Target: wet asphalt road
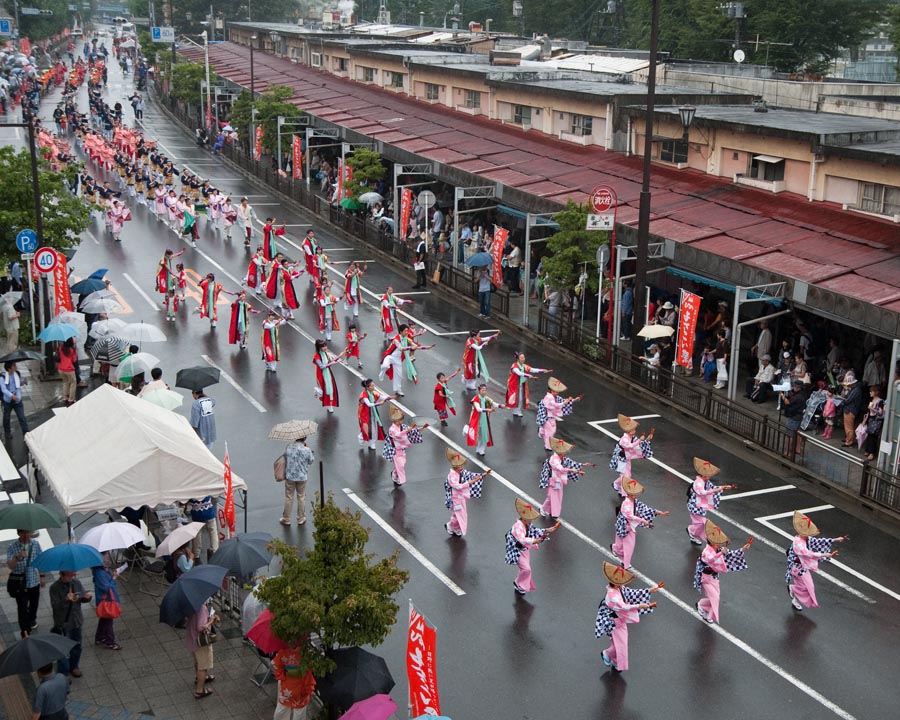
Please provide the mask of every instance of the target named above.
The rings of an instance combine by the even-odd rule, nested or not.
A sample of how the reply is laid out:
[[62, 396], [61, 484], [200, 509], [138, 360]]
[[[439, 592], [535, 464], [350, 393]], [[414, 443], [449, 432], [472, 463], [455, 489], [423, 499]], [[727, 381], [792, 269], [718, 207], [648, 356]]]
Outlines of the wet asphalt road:
[[[459, 595], [403, 549], [399, 560], [412, 576], [399, 598], [401, 621], [377, 653], [384, 655], [398, 683], [392, 695], [401, 708], [406, 699], [404, 618], [407, 597], [437, 626], [440, 691], [444, 713], [454, 718], [688, 718], [698, 713], [717, 718], [894, 718], [898, 696], [893, 686], [900, 591], [899, 541], [838, 508], [825, 507], [812, 514], [825, 536], [851, 535], [839, 558], [849, 569], [825, 566], [835, 582], [816, 576], [820, 609], [798, 613], [791, 609], [784, 584], [785, 555], [791, 510], [829, 505], [808, 492], [798, 479], [770, 474], [749, 463], [729, 442], [676, 416], [644, 418], [642, 428], [656, 427], [655, 461], [635, 461], [633, 474], [646, 486], [645, 502], [673, 512], [651, 531], [640, 531], [633, 563], [641, 576], [633, 585], [666, 581], [657, 611], [631, 627], [631, 670], [618, 676], [599, 661], [607, 642], [593, 637], [594, 616], [605, 587], [599, 565], [610, 556], [616, 500], [608, 467], [617, 413], [654, 416], [660, 409], [641, 404], [538, 347], [524, 346], [530, 365], [553, 368], [574, 394], [586, 393], [559, 433], [576, 447], [571, 457], [598, 463], [581, 481], [567, 488], [563, 509], [564, 528], [532, 556], [537, 590], [523, 598], [513, 592], [514, 569], [503, 562], [503, 537], [515, 519], [513, 500], [517, 494], [543, 501], [537, 475], [544, 457], [533, 410], [522, 420], [500, 410], [492, 422], [495, 443], [484, 461], [498, 476], [487, 484], [483, 498], [469, 503], [469, 533], [465, 539], [447, 537], [442, 483], [449, 467], [444, 454], [448, 442], [464, 446], [465, 412], [451, 419], [449, 428], [431, 432], [409, 454], [407, 486], [395, 490], [387, 461], [357, 443], [356, 401], [362, 377], [375, 376], [383, 347], [376, 309], [370, 303], [359, 316], [364, 370], [335, 368], [342, 405], [329, 417], [313, 395], [312, 342], [319, 334], [305, 277], [295, 283], [303, 302], [294, 322], [281, 332], [282, 358], [277, 375], [266, 373], [260, 354], [260, 315], [252, 316], [250, 346], [245, 352], [227, 344], [228, 305], [222, 303], [217, 330], [192, 313], [193, 300], [174, 323], [166, 323], [153, 287], [156, 264], [166, 247], [181, 248], [181, 241], [140, 207], [116, 244], [96, 221], [74, 260], [78, 277], [102, 266], [131, 311], [123, 319], [160, 325], [169, 341], [142, 348], [158, 356], [170, 383], [179, 368], [210, 361], [223, 369], [241, 390], [224, 381], [213, 388], [219, 439], [213, 449], [221, 458], [227, 440], [233, 467], [250, 485], [248, 526], [306, 546], [313, 528], [280, 527], [281, 487], [272, 481], [271, 464], [283, 446], [265, 438], [272, 424], [294, 418], [312, 418], [321, 424], [310, 444], [325, 465], [325, 487], [341, 504], [355, 508], [344, 491], [351, 491], [465, 594]], [[685, 480], [696, 454], [723, 468], [722, 482], [738, 482], [739, 492], [799, 486], [722, 502], [718, 521], [738, 545], [750, 530], [760, 538], [749, 554], [750, 570], [722, 578], [721, 627], [708, 627], [692, 610], [699, 596], [690, 585], [697, 551], [686, 538]], [[342, 260], [372, 257], [334, 238], [312, 219], [277, 204], [277, 199], [192, 144], [192, 140], [151, 104], [145, 113], [146, 132], [178, 159], [237, 198], [246, 193], [261, 219], [270, 214], [289, 224], [286, 253], [299, 258], [298, 242], [311, 222], [337, 271]], [[409, 314], [432, 331], [422, 339], [436, 349], [417, 353], [418, 387], [405, 384], [403, 404], [417, 414], [434, 417], [432, 395], [435, 373], [458, 367], [467, 329], [492, 327], [437, 295], [415, 295]], [[200, 277], [212, 271], [227, 290], [236, 290], [250, 260], [237, 228], [230, 244], [201, 222], [201, 240], [181, 258]], [[485, 353], [494, 381], [489, 393], [499, 401], [518, 340], [505, 333]], [[373, 262], [363, 285], [380, 296], [387, 284], [408, 292], [413, 280]], [[369, 549], [380, 556], [394, 552], [399, 544], [370, 518], [363, 516], [371, 531]], [[130, 86], [114, 68], [109, 102], [124, 98]], [[458, 379], [452, 385], [460, 408], [467, 397]], [[533, 381], [532, 398], [540, 399], [545, 382]], [[330, 346], [343, 349], [343, 330]], [[763, 524], [755, 518], [784, 514]]]

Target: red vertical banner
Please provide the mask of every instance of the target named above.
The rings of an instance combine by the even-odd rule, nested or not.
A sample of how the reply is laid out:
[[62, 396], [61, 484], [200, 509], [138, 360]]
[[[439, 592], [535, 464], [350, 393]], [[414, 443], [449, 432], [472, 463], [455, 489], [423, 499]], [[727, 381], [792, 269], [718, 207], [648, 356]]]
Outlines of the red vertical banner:
[[404, 188], [401, 192], [401, 201], [400, 228], [395, 230], [395, 236], [399, 239], [405, 239], [409, 231], [409, 224], [412, 205], [412, 190], [408, 188]]
[[345, 188], [343, 197], [351, 197], [351, 192], [349, 188], [346, 188], [346, 184], [352, 181], [353, 175], [353, 167], [345, 163], [344, 164], [344, 186]]
[[294, 135], [292, 142], [292, 156], [293, 178], [299, 180], [302, 176], [303, 163], [302, 140], [300, 136]]
[[686, 368], [692, 367], [692, 361], [696, 329], [700, 307], [701, 297], [682, 289], [679, 311], [679, 325], [676, 355], [676, 365]]
[[505, 229], [495, 225], [494, 232], [493, 243], [491, 247], [491, 252], [493, 260], [492, 281], [495, 286], [499, 287], [503, 285], [502, 257], [503, 251], [509, 236], [509, 231]]
[[262, 149], [263, 130], [261, 126], [256, 126], [255, 137], [254, 159], [258, 161], [261, 157], [263, 148]]
[[344, 197], [344, 164], [343, 159], [338, 159], [338, 172], [336, 200], [336, 204], [339, 204]]
[[54, 299], [54, 316], [64, 311], [71, 311], [74, 309], [68, 279], [67, 261], [64, 254], [57, 251], [57, 263], [53, 273]]
[[224, 461], [225, 505], [224, 510], [224, 514], [227, 525], [232, 536], [235, 532], [235, 508], [232, 471], [226, 442]]
[[406, 665], [409, 687], [409, 698], [412, 717], [441, 715], [439, 701], [436, 664], [436, 631], [416, 609], [410, 601], [407, 642]]

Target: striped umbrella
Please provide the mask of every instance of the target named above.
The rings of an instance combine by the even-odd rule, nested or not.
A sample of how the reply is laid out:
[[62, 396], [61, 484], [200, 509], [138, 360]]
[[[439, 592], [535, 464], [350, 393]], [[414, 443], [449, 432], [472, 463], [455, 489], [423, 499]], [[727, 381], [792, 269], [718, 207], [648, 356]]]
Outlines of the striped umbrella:
[[126, 352], [127, 345], [126, 341], [116, 336], [112, 335], [101, 338], [89, 348], [91, 355], [95, 361], [109, 363], [113, 365], [117, 365]]

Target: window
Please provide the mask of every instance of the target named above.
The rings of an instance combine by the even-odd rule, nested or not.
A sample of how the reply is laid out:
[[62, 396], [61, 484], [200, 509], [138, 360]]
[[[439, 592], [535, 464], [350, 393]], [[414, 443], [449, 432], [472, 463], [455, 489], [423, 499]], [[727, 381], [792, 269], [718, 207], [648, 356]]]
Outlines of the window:
[[532, 108], [529, 106], [515, 105], [513, 108], [513, 119], [514, 123], [522, 125], [531, 125], [532, 112]]
[[310, 62], [311, 66], [317, 68], [322, 66], [322, 55], [319, 53], [311, 53], [310, 58]]
[[593, 117], [574, 114], [571, 117], [571, 135], [588, 136], [592, 135], [592, 125]]
[[368, 67], [363, 67], [363, 81], [368, 83], [374, 82], [375, 78], [375, 69]]
[[342, 72], [347, 72], [347, 58], [334, 58], [335, 66], [336, 70]]
[[785, 164], [783, 159], [764, 155], [757, 155], [752, 158], [751, 163], [749, 177], [754, 179], [772, 182], [779, 182], [784, 180], [784, 170]]
[[432, 83], [425, 83], [425, 99], [431, 101], [435, 101], [439, 99], [440, 86], [436, 84]]
[[479, 91], [471, 90], [465, 90], [465, 107], [471, 109], [481, 107], [481, 94]]
[[391, 87], [395, 88], [402, 89], [404, 85], [404, 74], [399, 72], [392, 72], [391, 75]]
[[667, 139], [662, 141], [660, 146], [659, 157], [661, 161], [676, 164], [688, 163], [688, 144], [681, 139]]
[[900, 215], [900, 188], [873, 183], [861, 183], [859, 209], [865, 211], [889, 216]]

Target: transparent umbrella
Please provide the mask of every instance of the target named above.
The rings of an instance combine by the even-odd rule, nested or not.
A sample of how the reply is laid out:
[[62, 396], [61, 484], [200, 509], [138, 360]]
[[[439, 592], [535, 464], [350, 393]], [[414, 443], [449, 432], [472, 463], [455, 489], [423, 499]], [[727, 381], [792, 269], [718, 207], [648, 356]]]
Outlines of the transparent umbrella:
[[125, 340], [139, 344], [158, 342], [164, 342], [168, 339], [161, 329], [155, 326], [141, 322], [127, 324], [121, 329], [116, 331], [117, 335]]
[[168, 410], [173, 410], [181, 406], [184, 401], [184, 397], [180, 394], [170, 390], [164, 389], [159, 389], [141, 396], [141, 399], [145, 400], [150, 403]]
[[93, 314], [114, 314], [124, 312], [124, 308], [119, 302], [112, 298], [98, 298], [85, 301], [81, 308], [83, 312]]
[[132, 377], [140, 373], [149, 373], [153, 368], [158, 366], [160, 362], [158, 358], [148, 353], [139, 352], [131, 355], [122, 360], [118, 366], [116, 373], [116, 379]]

